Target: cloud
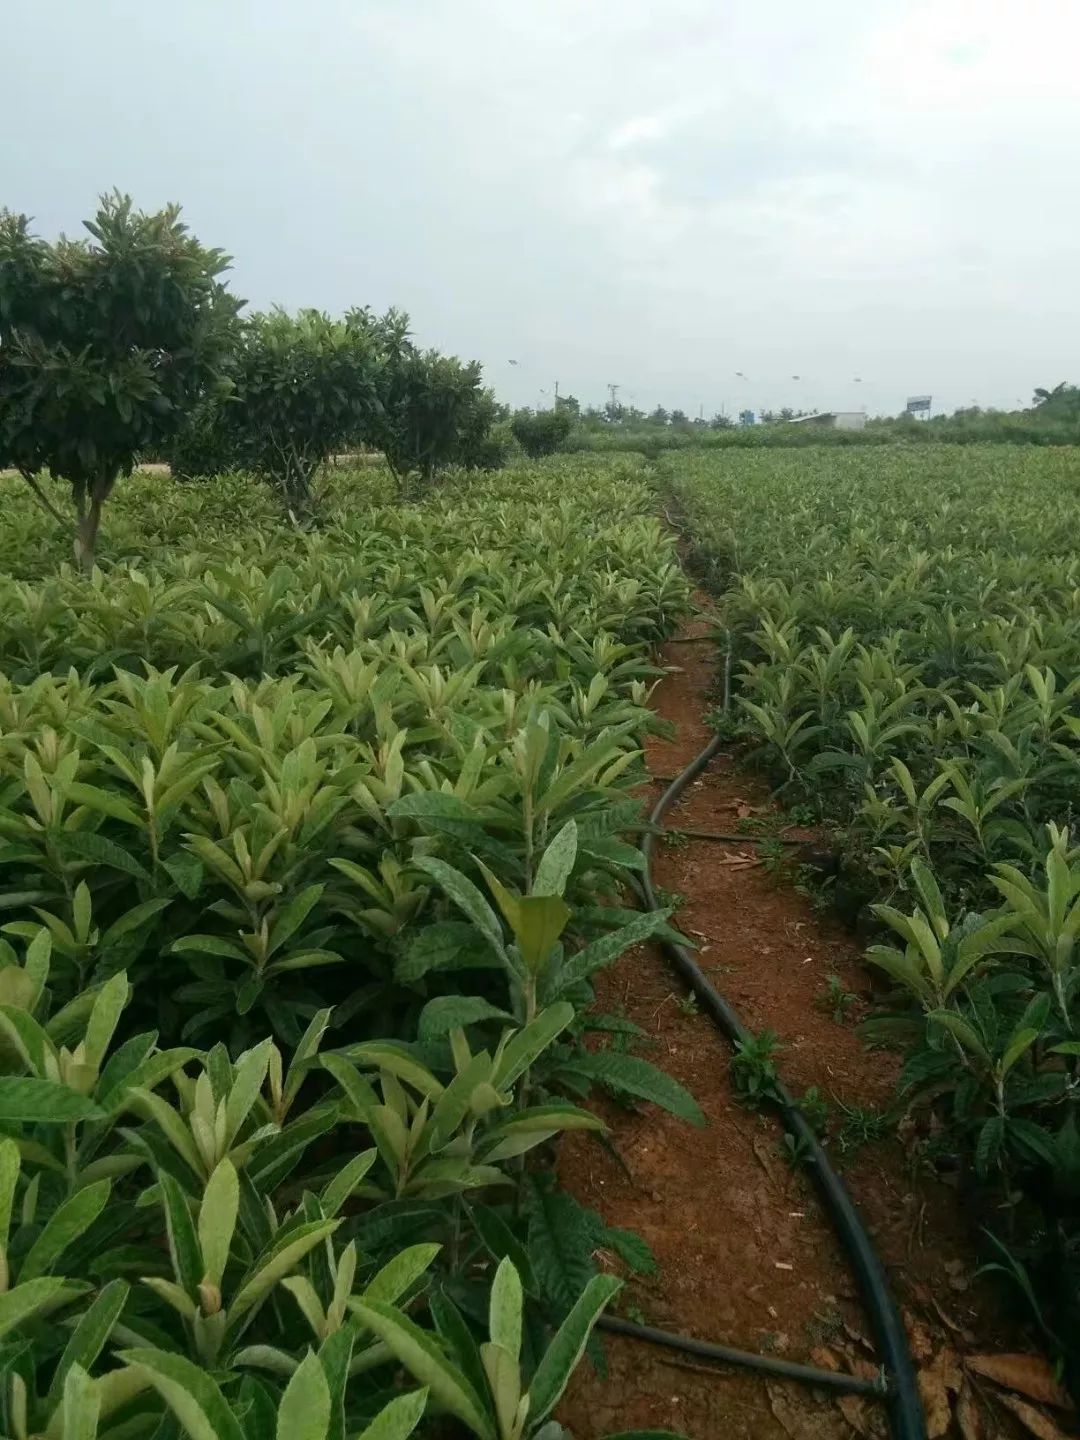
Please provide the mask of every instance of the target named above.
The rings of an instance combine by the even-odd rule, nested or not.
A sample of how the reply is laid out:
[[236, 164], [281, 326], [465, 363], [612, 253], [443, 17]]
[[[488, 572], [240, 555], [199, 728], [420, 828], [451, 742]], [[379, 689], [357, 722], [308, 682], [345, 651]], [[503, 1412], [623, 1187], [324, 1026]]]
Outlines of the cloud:
[[[553, 379], [591, 400], [613, 379], [650, 404], [797, 403], [789, 377], [799, 373], [819, 403], [850, 403], [852, 375], [870, 408], [897, 409], [908, 392], [932, 389], [945, 403], [1012, 402], [1034, 384], [1071, 374], [1080, 306], [1073, 281], [1080, 198], [1071, 180], [1080, 133], [1080, 97], [1074, 75], [1080, 19], [1074, 0], [814, 0], [724, 0], [513, 0], [327, 0], [302, 8], [286, 0], [239, 0], [225, 11], [208, 0], [167, 8], [113, 0], [76, 12], [63, 0], [13, 0], [4, 38], [10, 41], [9, 105], [40, 117], [27, 134], [0, 136], [6, 200], [39, 215], [44, 229], [72, 228], [95, 190], [120, 182], [148, 203], [179, 196], [199, 233], [237, 254], [236, 288], [258, 303], [403, 303], [424, 339], [484, 359], [493, 382], [515, 401], [533, 403]], [[132, 105], [130, 75], [160, 73], [166, 54], [172, 102]], [[754, 375], [754, 393], [734, 395], [733, 371]]]

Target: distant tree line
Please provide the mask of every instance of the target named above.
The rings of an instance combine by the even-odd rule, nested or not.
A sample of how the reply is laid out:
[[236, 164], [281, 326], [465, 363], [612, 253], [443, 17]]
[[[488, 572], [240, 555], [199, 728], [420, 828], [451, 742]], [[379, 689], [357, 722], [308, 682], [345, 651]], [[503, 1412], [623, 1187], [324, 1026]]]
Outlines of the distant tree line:
[[[551, 449], [599, 452], [638, 452], [654, 459], [663, 452], [692, 448], [797, 447], [826, 444], [841, 447], [898, 443], [1004, 443], [1048, 445], [1080, 444], [1080, 388], [1063, 382], [1050, 389], [1036, 388], [1030, 408], [1013, 411], [967, 407], [923, 421], [910, 415], [870, 418], [862, 430], [840, 430], [784, 424], [808, 412], [791, 407], [761, 412], [758, 425], [738, 426], [724, 414], [690, 419], [684, 410], [657, 407], [649, 413], [620, 403], [583, 407], [573, 395], [559, 398], [552, 410], [515, 412], [514, 432], [527, 453], [551, 453]], [[546, 450], [533, 449], [529, 433], [546, 436]]]

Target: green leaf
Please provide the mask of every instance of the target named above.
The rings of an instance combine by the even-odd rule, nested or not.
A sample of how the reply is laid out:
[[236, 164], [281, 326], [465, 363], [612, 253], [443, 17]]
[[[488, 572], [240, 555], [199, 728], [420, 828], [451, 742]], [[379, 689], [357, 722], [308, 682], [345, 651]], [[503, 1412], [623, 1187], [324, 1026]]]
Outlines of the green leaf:
[[100, 1117], [100, 1112], [90, 1099], [63, 1085], [39, 1078], [2, 1076], [0, 1080], [0, 1122], [14, 1122], [60, 1124]]
[[217, 1164], [206, 1186], [199, 1212], [198, 1225], [198, 1239], [204, 1267], [203, 1280], [219, 1288], [227, 1264], [239, 1207], [239, 1183], [237, 1173], [231, 1161], [226, 1157]]
[[234, 1297], [229, 1310], [230, 1322], [234, 1322], [249, 1309], [262, 1301], [276, 1283], [293, 1269], [307, 1253], [338, 1228], [339, 1220], [308, 1222], [289, 1232], [286, 1242], [259, 1259], [251, 1268]]
[[404, 1046], [388, 1040], [362, 1042], [340, 1051], [342, 1057], [353, 1064], [368, 1068], [376, 1068], [388, 1071], [431, 1099], [437, 1099], [444, 1087], [430, 1071], [416, 1060]]
[[535, 1424], [549, 1413], [558, 1401], [583, 1353], [593, 1327], [601, 1312], [622, 1286], [621, 1281], [609, 1276], [594, 1276], [560, 1327], [536, 1369], [529, 1391], [530, 1401], [530, 1423]]
[[484, 936], [501, 960], [506, 958], [501, 927], [495, 914], [477, 887], [459, 871], [436, 857], [430, 856], [417, 856], [413, 862], [416, 867], [432, 877], [450, 898]]
[[545, 851], [537, 868], [531, 892], [535, 896], [563, 896], [577, 857], [578, 835], [576, 822], [571, 819], [558, 832]]
[[120, 939], [137, 930], [162, 911], [168, 908], [173, 902], [171, 898], [148, 900], [132, 907], [104, 932], [99, 943], [99, 949], [103, 951]]
[[575, 1056], [572, 1063], [573, 1070], [620, 1093], [653, 1103], [682, 1119], [699, 1126], [705, 1124], [705, 1117], [694, 1099], [677, 1081], [641, 1058], [610, 1050], [585, 1053]]
[[221, 937], [207, 934], [197, 934], [178, 938], [169, 946], [167, 954], [204, 954], [242, 961], [246, 966], [251, 964], [251, 957], [238, 945]]
[[276, 1435], [278, 1440], [326, 1440], [331, 1419], [331, 1396], [325, 1373], [317, 1356], [310, 1349], [293, 1374], [280, 1401]]
[[138, 828], [142, 828], [144, 824], [143, 818], [129, 805], [116, 795], [92, 785], [80, 782], [70, 782], [66, 788], [67, 799], [77, 805], [84, 806], [96, 812]]
[[0, 1034], [6, 1036], [16, 1054], [20, 1056], [24, 1065], [40, 1079], [45, 1075], [47, 1068], [46, 1057], [55, 1058], [55, 1048], [48, 1034], [27, 1010], [4, 1005], [0, 1009]]
[[320, 1208], [326, 1218], [333, 1218], [364, 1178], [373, 1165], [378, 1153], [374, 1147], [355, 1156], [328, 1181], [320, 1197]]
[[166, 1230], [174, 1273], [180, 1285], [190, 1298], [195, 1298], [203, 1272], [202, 1258], [195, 1228], [186, 1196], [175, 1179], [164, 1172], [158, 1172], [158, 1184], [166, 1220]]
[[197, 1056], [199, 1052], [189, 1047], [179, 1047], [147, 1055], [130, 1073], [117, 1075], [113, 1084], [106, 1091], [105, 1084], [109, 1077], [109, 1067], [102, 1073], [100, 1101], [103, 1110], [113, 1113], [125, 1107], [133, 1090], [138, 1089], [149, 1092]]
[[56, 835], [53, 842], [60, 856], [66, 860], [79, 860], [110, 867], [143, 882], [149, 882], [152, 876], [137, 860], [118, 844], [94, 832], [88, 831], [64, 831]]
[[612, 963], [632, 946], [652, 937], [662, 929], [671, 913], [669, 908], [643, 914], [612, 932], [596, 939], [565, 961], [557, 979], [558, 993], [586, 979], [598, 970]]
[[86, 1064], [95, 1070], [99, 1068], [110, 1043], [123, 1010], [127, 1004], [129, 987], [127, 973], [122, 971], [109, 979], [98, 992], [89, 1018], [85, 1038]]
[[202, 1175], [204, 1167], [191, 1133], [180, 1114], [161, 1097], [142, 1087], [132, 1086], [127, 1092], [129, 1101], [134, 1103], [136, 1108], [159, 1126], [172, 1148], [184, 1161], [196, 1175]]
[[404, 984], [414, 983], [428, 973], [480, 968], [499, 968], [502, 962], [492, 952], [482, 933], [474, 926], [460, 921], [442, 921], [425, 927], [409, 941], [407, 951], [395, 961], [395, 979]]
[[504, 1257], [499, 1264], [491, 1288], [489, 1307], [489, 1333], [492, 1341], [506, 1351], [516, 1364], [520, 1354], [523, 1298], [521, 1280], [512, 1262]]
[[78, 1191], [57, 1208], [35, 1241], [25, 1258], [20, 1270], [20, 1280], [24, 1282], [37, 1278], [51, 1270], [66, 1248], [83, 1235], [103, 1211], [108, 1201], [111, 1190], [111, 1181], [101, 1180]]
[[261, 1090], [268, 1069], [272, 1040], [266, 1039], [238, 1059], [234, 1067], [233, 1083], [226, 1102], [226, 1144], [232, 1144], [248, 1116]]
[[498, 1213], [489, 1206], [474, 1202], [465, 1204], [465, 1211], [486, 1248], [497, 1262], [507, 1257], [512, 1261], [524, 1287], [532, 1296], [538, 1294], [528, 1250]]
[[197, 856], [187, 851], [180, 851], [163, 861], [163, 867], [173, 879], [181, 893], [189, 900], [196, 899], [201, 888], [204, 875], [203, 865]]
[[154, 1349], [133, 1349], [120, 1352], [119, 1357], [124, 1363], [132, 1367], [156, 1389], [192, 1440], [246, 1440], [241, 1427], [217, 1385], [206, 1369], [181, 1356]]
[[96, 1440], [101, 1406], [101, 1393], [96, 1383], [82, 1366], [74, 1364], [69, 1369], [64, 1379], [62, 1394], [63, 1440]]
[[403, 796], [387, 807], [386, 813], [391, 819], [406, 818], [421, 820], [430, 819], [445, 819], [475, 823], [479, 817], [476, 809], [455, 795], [438, 791], [423, 791]]
[[517, 1361], [500, 1345], [493, 1341], [480, 1345], [481, 1360], [494, 1406], [498, 1433], [504, 1436], [513, 1434], [521, 1400], [521, 1372]]
[[393, 1400], [383, 1408], [367, 1428], [359, 1435], [358, 1440], [408, 1440], [423, 1415], [429, 1393], [428, 1388], [424, 1387], [405, 1394]]
[[936, 1022], [953, 1034], [965, 1049], [985, 1060], [989, 1060], [989, 1055], [982, 1039], [972, 1023], [955, 1011], [940, 1009], [929, 1013], [927, 1018]]
[[484, 1021], [497, 1020], [513, 1024], [513, 1017], [506, 1011], [479, 997], [463, 995], [439, 996], [428, 1002], [421, 1012], [418, 1023], [418, 1037], [423, 1042], [438, 1039], [453, 1030]]
[[62, 1277], [42, 1277], [27, 1281], [0, 1295], [0, 1337], [7, 1334], [33, 1315], [55, 1306], [66, 1295], [79, 1294], [78, 1287]]
[[406, 1293], [427, 1270], [443, 1246], [436, 1243], [426, 1243], [408, 1247], [397, 1254], [379, 1270], [363, 1291], [363, 1302], [379, 1301], [393, 1303]]
[[87, 1371], [94, 1365], [104, 1348], [125, 1306], [130, 1288], [123, 1279], [114, 1279], [104, 1287], [87, 1310], [79, 1319], [58, 1363], [51, 1382], [44, 1409], [50, 1414], [59, 1402], [67, 1372], [76, 1364]]
[[0, 1249], [7, 1251], [11, 1216], [21, 1165], [19, 1149], [15, 1141], [5, 1138], [0, 1141]]
[[340, 1055], [330, 1052], [320, 1057], [322, 1066], [332, 1075], [344, 1092], [356, 1118], [364, 1118], [371, 1111], [379, 1106], [379, 1099], [368, 1080], [351, 1064]]
[[288, 902], [275, 916], [271, 928], [270, 955], [274, 954], [297, 932], [322, 896], [325, 886], [321, 884], [316, 884], [307, 887]]
[[558, 1002], [541, 1011], [531, 1023], [512, 1037], [505, 1048], [499, 1065], [492, 1082], [498, 1089], [508, 1089], [533, 1063], [574, 1018], [574, 1007], [567, 1002]]
[[519, 896], [507, 889], [489, 869], [481, 864], [486, 881], [514, 935], [527, 968], [534, 976], [539, 973], [571, 916], [569, 908], [559, 896]]
[[433, 1398], [483, 1440], [496, 1440], [495, 1429], [482, 1401], [461, 1371], [449, 1361], [431, 1335], [423, 1331], [403, 1314], [390, 1305], [376, 1301], [368, 1303], [356, 1302], [352, 1307], [359, 1320], [384, 1342], [402, 1365], [422, 1384], [428, 1387]]

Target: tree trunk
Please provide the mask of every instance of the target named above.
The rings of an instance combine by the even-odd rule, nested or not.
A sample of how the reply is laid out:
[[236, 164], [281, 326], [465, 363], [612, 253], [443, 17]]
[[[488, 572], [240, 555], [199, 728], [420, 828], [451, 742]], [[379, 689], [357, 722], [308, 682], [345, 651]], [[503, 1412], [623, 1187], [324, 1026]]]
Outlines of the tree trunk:
[[91, 501], [88, 509], [84, 508], [77, 519], [74, 546], [76, 559], [81, 569], [87, 574], [94, 568], [96, 543], [100, 524], [103, 501], [95, 496]]
[[104, 503], [112, 489], [116, 476], [100, 476], [91, 483], [88, 505], [86, 489], [75, 487], [74, 494], [77, 517], [74, 550], [76, 560], [84, 573], [90, 573], [94, 567], [96, 546]]

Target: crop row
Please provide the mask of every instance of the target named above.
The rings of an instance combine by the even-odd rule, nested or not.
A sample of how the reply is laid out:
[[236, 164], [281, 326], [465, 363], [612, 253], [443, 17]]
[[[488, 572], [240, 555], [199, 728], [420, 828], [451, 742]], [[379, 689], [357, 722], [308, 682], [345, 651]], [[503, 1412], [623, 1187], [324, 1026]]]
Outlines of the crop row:
[[671, 462], [669, 481], [723, 604], [733, 647], [741, 727], [785, 799], [840, 827], [845, 837], [844, 887], [859, 901], [873, 901], [881, 938], [868, 955], [896, 986], [894, 1015], [873, 1022], [872, 1035], [903, 1041], [908, 1056], [901, 1087], [910, 1101], [937, 1116], [940, 1145], [966, 1153], [976, 1186], [1000, 1182], [993, 1224], [1008, 1237], [1011, 1274], [1031, 1273], [1043, 1298], [1037, 1319], [1060, 1338], [1076, 1321], [1080, 1292], [1080, 1088], [1076, 1069], [1080, 1048], [1080, 851], [1072, 837], [1080, 766], [1080, 563], [1075, 554], [1080, 478], [1075, 450], [1009, 451], [977, 448], [966, 450], [775, 453]]
[[[646, 1247], [558, 1192], [537, 1148], [563, 1130], [601, 1128], [584, 1103], [595, 1086], [699, 1120], [692, 1097], [633, 1051], [633, 1026], [590, 1012], [593, 973], [664, 922], [623, 909], [620, 889], [640, 858], [623, 837], [638, 815], [627, 790], [641, 774], [639, 738], [651, 724], [652, 648], [684, 607], [687, 588], [637, 465], [600, 463], [505, 475], [448, 489], [421, 508], [386, 509], [339, 476], [323, 528], [301, 533], [258, 510], [240, 479], [203, 489], [140, 477], [116, 503], [109, 559], [88, 576], [53, 567], [47, 524], [8, 495], [23, 576], [0, 581], [0, 1329], [15, 1343], [1, 1353], [0, 1430], [74, 1437], [155, 1434], [164, 1408], [195, 1436], [354, 1436], [389, 1402], [371, 1437], [406, 1436], [425, 1414], [449, 1414], [483, 1440], [558, 1433], [548, 1417], [616, 1280], [594, 1274], [600, 1246], [633, 1268], [652, 1264]], [[614, 1033], [612, 1049], [586, 1046], [590, 1030]], [[394, 1379], [401, 1367], [421, 1385], [402, 1394]]]

